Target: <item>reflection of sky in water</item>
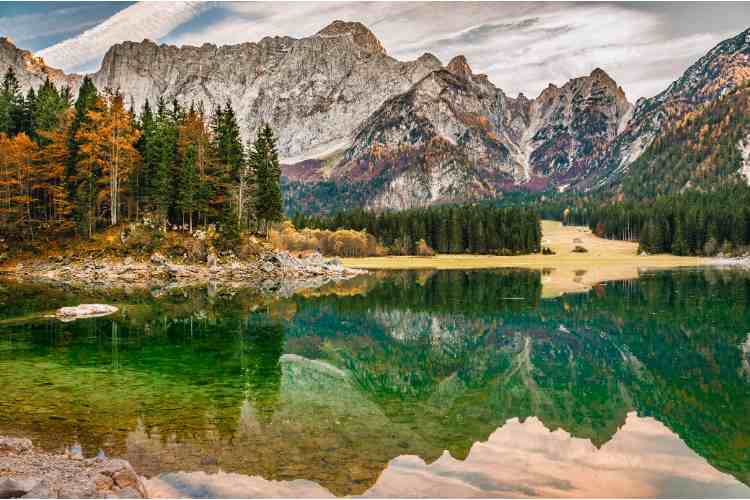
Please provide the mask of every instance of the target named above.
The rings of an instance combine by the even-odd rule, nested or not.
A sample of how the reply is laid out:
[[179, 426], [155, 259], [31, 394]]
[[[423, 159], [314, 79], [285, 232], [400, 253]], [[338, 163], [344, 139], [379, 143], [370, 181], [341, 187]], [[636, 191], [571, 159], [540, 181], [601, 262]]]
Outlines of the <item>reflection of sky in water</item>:
[[[447, 453], [429, 465], [417, 456], [407, 455], [395, 458], [365, 495], [376, 497], [485, 497], [489, 496], [512, 497], [544, 496], [549, 497], [749, 497], [750, 489], [730, 476], [716, 470], [681, 441], [679, 437], [653, 418], [641, 418], [631, 411], [624, 426], [599, 450], [589, 440], [574, 438], [562, 430], [550, 431], [535, 417], [522, 422], [513, 418], [490, 436], [487, 442], [476, 443], [465, 461], [456, 460]], [[158, 497], [287, 497], [306, 496], [323, 497], [332, 496], [328, 490], [311, 481], [269, 481], [257, 476], [247, 476], [239, 474], [194, 472], [165, 474], [148, 482], [149, 494]]]

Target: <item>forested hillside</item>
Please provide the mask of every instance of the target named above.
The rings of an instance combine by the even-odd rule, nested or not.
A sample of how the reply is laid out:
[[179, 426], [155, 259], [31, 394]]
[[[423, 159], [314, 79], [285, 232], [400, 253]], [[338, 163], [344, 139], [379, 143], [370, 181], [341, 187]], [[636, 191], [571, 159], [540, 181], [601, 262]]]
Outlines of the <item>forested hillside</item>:
[[689, 112], [674, 125], [661, 133], [636, 161], [631, 164], [622, 184], [624, 193], [628, 198], [641, 199], [663, 194], [679, 192], [689, 188], [705, 189], [738, 181], [746, 182], [740, 172], [748, 161], [746, 149], [750, 148], [750, 85], [746, 84], [729, 92], [721, 98]]

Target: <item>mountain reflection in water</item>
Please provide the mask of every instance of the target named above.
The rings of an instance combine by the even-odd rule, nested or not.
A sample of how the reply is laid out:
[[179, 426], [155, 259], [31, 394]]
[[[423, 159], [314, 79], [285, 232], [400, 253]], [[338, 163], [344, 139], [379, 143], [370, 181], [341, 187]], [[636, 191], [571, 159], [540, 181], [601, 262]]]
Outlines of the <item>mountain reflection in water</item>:
[[[374, 484], [362, 496], [385, 497], [590, 497], [604, 496], [627, 497], [747, 497], [750, 488], [713, 468], [663, 425], [652, 418], [637, 417], [634, 412], [628, 415], [625, 425], [599, 450], [589, 440], [575, 438], [563, 430], [550, 431], [535, 417], [522, 422], [512, 419], [492, 434], [486, 442], [476, 443], [465, 460], [457, 460], [446, 453], [429, 465], [416, 455], [403, 455], [392, 460]], [[214, 497], [237, 498], [263, 496], [272, 497], [333, 497], [332, 493], [314, 482], [302, 480], [277, 481], [231, 473], [167, 473], [148, 482], [149, 493], [161, 497]]]
[[750, 496], [750, 375], [748, 354], [750, 342], [750, 274], [734, 271], [698, 270], [648, 273], [635, 280], [607, 283], [589, 292], [542, 300], [540, 273], [520, 270], [383, 273], [276, 301], [247, 292], [224, 296], [202, 290], [177, 292], [158, 300], [138, 295], [109, 298], [122, 307], [119, 315], [64, 324], [42, 317], [45, 310], [99, 298], [7, 284], [0, 288], [0, 434], [30, 436], [38, 445], [54, 450], [79, 440], [88, 455], [102, 448], [110, 455], [126, 457], [149, 481], [152, 494], [171, 496], [681, 496]]

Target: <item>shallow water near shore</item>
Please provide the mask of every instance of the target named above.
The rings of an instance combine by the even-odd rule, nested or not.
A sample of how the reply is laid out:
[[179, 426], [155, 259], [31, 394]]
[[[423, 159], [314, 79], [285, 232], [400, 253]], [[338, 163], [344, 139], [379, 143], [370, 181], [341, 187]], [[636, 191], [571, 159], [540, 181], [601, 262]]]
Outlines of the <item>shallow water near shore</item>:
[[[737, 270], [693, 269], [648, 272], [637, 279], [604, 283], [587, 292], [542, 298], [542, 272], [516, 269], [379, 272], [275, 301], [250, 291], [218, 295], [202, 288], [154, 298], [146, 293], [106, 297], [4, 283], [0, 289], [0, 434], [30, 437], [37, 446], [56, 451], [79, 441], [87, 457], [103, 451], [130, 461], [155, 496], [591, 496], [750, 497], [750, 273]], [[44, 316], [58, 307], [107, 300], [121, 308], [114, 316], [64, 323]]]

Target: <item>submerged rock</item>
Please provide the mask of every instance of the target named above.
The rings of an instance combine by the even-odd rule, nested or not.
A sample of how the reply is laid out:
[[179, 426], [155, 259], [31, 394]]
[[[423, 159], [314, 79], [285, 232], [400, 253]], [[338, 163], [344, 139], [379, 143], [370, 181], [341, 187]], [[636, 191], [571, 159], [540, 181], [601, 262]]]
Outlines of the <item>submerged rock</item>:
[[77, 319], [103, 316], [112, 314], [118, 311], [117, 307], [111, 305], [101, 304], [82, 304], [78, 306], [64, 307], [57, 310], [56, 315], [58, 318], [64, 321], [71, 321]]

